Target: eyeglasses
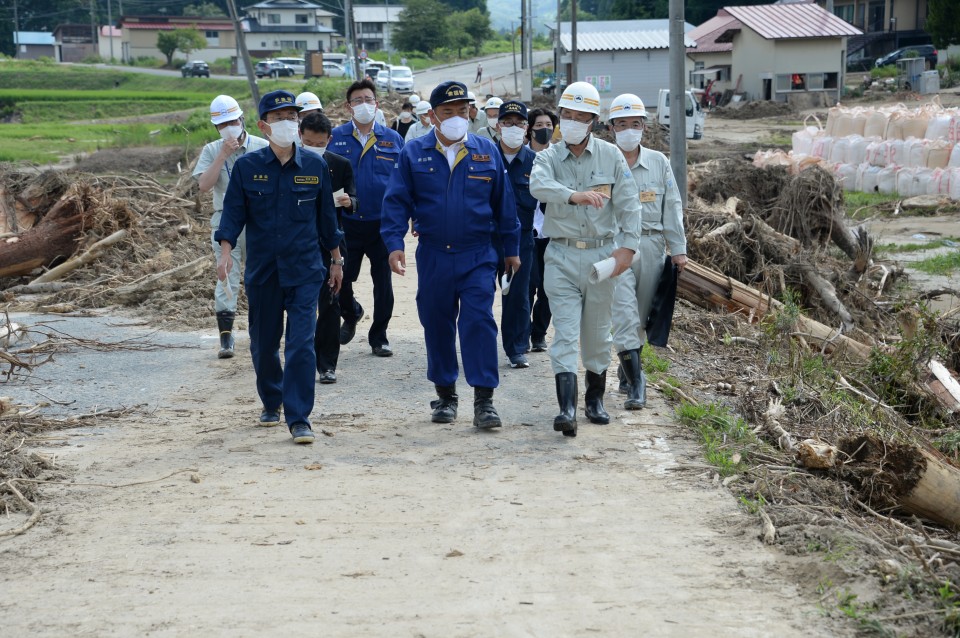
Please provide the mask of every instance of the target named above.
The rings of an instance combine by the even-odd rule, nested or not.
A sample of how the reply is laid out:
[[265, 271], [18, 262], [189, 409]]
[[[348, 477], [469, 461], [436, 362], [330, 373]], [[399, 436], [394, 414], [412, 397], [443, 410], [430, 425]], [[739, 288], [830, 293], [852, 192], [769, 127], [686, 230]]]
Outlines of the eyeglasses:
[[376, 104], [376, 98], [372, 97], [365, 97], [363, 98], [354, 98], [348, 101], [351, 106], [357, 106], [363, 104]]
[[265, 120], [269, 124], [283, 121], [298, 122], [300, 117], [296, 114], [292, 114], [287, 116], [277, 116], [274, 118]]
[[520, 122], [508, 123], [500, 121], [501, 128], [511, 128], [516, 127], [523, 128], [527, 128], [528, 124], [525, 122]]

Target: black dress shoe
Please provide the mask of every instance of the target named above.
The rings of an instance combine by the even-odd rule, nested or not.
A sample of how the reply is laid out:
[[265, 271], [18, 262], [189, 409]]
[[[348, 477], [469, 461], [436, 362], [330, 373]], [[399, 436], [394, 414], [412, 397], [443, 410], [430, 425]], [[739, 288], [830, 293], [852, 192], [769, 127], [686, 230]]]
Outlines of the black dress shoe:
[[335, 371], [331, 370], [320, 372], [319, 377], [319, 383], [324, 384], [333, 384], [337, 382], [337, 379]]
[[393, 352], [389, 345], [385, 344], [384, 345], [374, 346], [372, 349], [373, 354], [380, 357], [388, 357], [393, 356]]
[[339, 341], [341, 345], [346, 345], [354, 338], [357, 327], [357, 322], [348, 322], [344, 321], [340, 329], [339, 336]]
[[532, 339], [532, 345], [531, 350], [534, 352], [545, 352], [548, 347], [546, 342], [544, 338], [539, 339]]

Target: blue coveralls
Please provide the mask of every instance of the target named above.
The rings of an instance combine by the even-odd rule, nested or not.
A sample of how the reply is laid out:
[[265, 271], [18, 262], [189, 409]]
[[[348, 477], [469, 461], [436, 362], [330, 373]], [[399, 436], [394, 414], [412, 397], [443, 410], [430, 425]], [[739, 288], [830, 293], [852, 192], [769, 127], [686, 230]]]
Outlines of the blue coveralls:
[[453, 386], [459, 375], [455, 339], [459, 330], [461, 352], [466, 380], [473, 387], [494, 388], [498, 386], [497, 326], [493, 316], [497, 258], [491, 233], [499, 233], [507, 256], [518, 256], [520, 228], [513, 193], [497, 146], [489, 140], [470, 134], [457, 155], [452, 172], [435, 131], [407, 143], [400, 156], [399, 169], [392, 177], [384, 199], [381, 233], [388, 252], [404, 249], [404, 238], [412, 218], [419, 236], [416, 258], [418, 278], [417, 309], [424, 332], [428, 363], [427, 378], [438, 386]]
[[[522, 267], [513, 276], [509, 293], [502, 298], [501, 335], [504, 352], [509, 357], [521, 355], [527, 351], [531, 318], [529, 288], [534, 256], [533, 219], [538, 201], [529, 193], [530, 175], [536, 153], [526, 146], [522, 146], [513, 161], [507, 164], [501, 148], [498, 144], [515, 197], [517, 214], [520, 224], [520, 234], [519, 255]], [[495, 235], [494, 242], [499, 258], [497, 273], [498, 280], [504, 273], [504, 257], [502, 244]]]
[[368, 344], [372, 347], [388, 345], [386, 332], [394, 307], [394, 297], [387, 251], [380, 236], [381, 207], [387, 183], [396, 166], [404, 141], [394, 129], [375, 124], [366, 145], [361, 144], [355, 125], [352, 121], [333, 129], [328, 146], [330, 151], [348, 159], [352, 166], [359, 200], [357, 210], [345, 212], [342, 218], [347, 254], [340, 297], [341, 315], [345, 322], [355, 323], [363, 310], [354, 297], [353, 284], [359, 277], [364, 254], [369, 258], [374, 300], [373, 321], [368, 333]]
[[[337, 224], [328, 166], [320, 155], [296, 148], [292, 158], [282, 166], [270, 146], [244, 155], [235, 164], [224, 200], [223, 214], [214, 241], [226, 240], [234, 245], [241, 230], [246, 229], [247, 251], [245, 282], [249, 305], [250, 346], [260, 399], [266, 409], [278, 409], [282, 403], [287, 424], [307, 423], [314, 403], [315, 362], [314, 339], [319, 293], [327, 278], [321, 252], [337, 248], [343, 236]], [[285, 370], [281, 367], [279, 347], [284, 330], [284, 311], [287, 316], [285, 354]]]

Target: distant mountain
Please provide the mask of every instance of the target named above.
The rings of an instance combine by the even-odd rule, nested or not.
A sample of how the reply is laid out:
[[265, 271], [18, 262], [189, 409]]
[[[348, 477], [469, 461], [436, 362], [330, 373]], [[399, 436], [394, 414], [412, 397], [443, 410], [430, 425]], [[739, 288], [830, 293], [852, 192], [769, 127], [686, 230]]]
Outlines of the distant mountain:
[[[515, 26], [519, 26], [521, 11], [520, 0], [487, 0], [487, 6], [491, 19], [492, 28], [497, 31], [509, 29], [512, 21]], [[555, 24], [557, 5], [556, 0], [532, 0], [533, 12], [533, 28], [536, 33], [547, 33], [548, 31], [544, 23]]]

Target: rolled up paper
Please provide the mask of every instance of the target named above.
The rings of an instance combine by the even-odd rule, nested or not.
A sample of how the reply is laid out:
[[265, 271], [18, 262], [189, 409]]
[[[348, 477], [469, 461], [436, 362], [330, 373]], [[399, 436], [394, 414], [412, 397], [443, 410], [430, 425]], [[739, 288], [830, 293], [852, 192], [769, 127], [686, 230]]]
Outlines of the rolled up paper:
[[[611, 257], [604, 260], [597, 262], [592, 265], [590, 273], [588, 277], [590, 283], [595, 284], [605, 280], [612, 276], [616, 263], [615, 258]], [[635, 251], [631, 263], [634, 264], [640, 260], [639, 251]]]

